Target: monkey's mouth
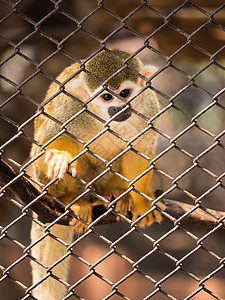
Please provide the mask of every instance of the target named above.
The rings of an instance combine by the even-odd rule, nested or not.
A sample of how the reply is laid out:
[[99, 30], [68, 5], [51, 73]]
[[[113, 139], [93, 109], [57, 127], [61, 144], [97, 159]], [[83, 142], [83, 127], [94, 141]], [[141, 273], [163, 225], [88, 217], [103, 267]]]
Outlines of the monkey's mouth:
[[[126, 110], [113, 119], [113, 121], [120, 122], [126, 121], [131, 115], [131, 113], [130, 109], [126, 109]], [[108, 113], [110, 117], [114, 116], [116, 114], [121, 110], [125, 107], [124, 106], [120, 107], [122, 106], [112, 106], [108, 108]]]

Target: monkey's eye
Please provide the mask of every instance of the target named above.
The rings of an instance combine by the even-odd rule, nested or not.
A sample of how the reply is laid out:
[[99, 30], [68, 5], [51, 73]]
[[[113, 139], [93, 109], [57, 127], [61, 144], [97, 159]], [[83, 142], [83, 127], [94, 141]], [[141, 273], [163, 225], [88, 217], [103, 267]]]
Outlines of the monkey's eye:
[[106, 101], [110, 101], [112, 99], [112, 95], [108, 93], [106, 93], [102, 95], [102, 98]]
[[129, 97], [130, 91], [129, 89], [125, 89], [121, 91], [119, 95], [122, 97], [126, 98], [128, 95]]

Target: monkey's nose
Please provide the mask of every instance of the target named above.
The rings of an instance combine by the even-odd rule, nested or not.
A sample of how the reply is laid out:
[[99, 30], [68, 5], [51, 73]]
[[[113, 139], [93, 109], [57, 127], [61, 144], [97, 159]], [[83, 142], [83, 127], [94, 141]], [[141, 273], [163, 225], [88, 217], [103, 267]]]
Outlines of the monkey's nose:
[[[114, 121], [121, 122], [127, 120], [131, 115], [131, 113], [130, 109], [126, 109], [126, 110], [117, 116], [114, 120]], [[111, 117], [117, 113], [125, 107], [126, 106], [110, 106], [108, 109], [108, 113], [110, 117]]]

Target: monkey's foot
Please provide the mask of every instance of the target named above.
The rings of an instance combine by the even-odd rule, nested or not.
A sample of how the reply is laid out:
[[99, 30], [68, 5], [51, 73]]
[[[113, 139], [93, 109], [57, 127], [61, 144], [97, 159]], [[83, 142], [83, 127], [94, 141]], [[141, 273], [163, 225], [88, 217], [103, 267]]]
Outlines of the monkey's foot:
[[[117, 211], [123, 215], [125, 216], [129, 216], [129, 213], [132, 211], [133, 207], [133, 202], [132, 197], [128, 194], [127, 194], [119, 200], [117, 201], [115, 209]], [[120, 191], [116, 192], [113, 193], [113, 197], [116, 198], [125, 191], [124, 189], [124, 191]], [[117, 218], [120, 219], [120, 217]]]
[[73, 227], [76, 233], [80, 234], [87, 229], [87, 224], [85, 224], [82, 220], [83, 220], [87, 223], [91, 223], [92, 221], [92, 208], [91, 204], [85, 201], [84, 202], [75, 204], [71, 206], [71, 209], [73, 212], [77, 217], [83, 219], [81, 220], [79, 221], [78, 219], [74, 218], [72, 220], [69, 224]]
[[69, 163], [73, 158], [73, 156], [68, 152], [55, 149], [49, 149], [45, 154], [45, 164], [47, 165], [48, 173], [47, 171], [48, 177], [51, 180], [58, 178], [59, 180], [63, 178], [68, 168], [74, 178], [77, 174], [76, 167], [76, 162], [74, 162], [70, 164]]
[[[138, 226], [142, 227], [149, 226], [153, 223], [156, 222], [161, 223], [162, 219], [161, 213], [156, 210], [154, 210], [154, 211], [150, 213], [145, 217], [138, 222]], [[132, 213], [132, 221], [136, 221], [139, 217], [143, 215], [149, 210], [152, 208], [151, 203], [148, 203], [144, 202], [143, 205], [134, 206]], [[163, 212], [165, 210], [165, 206], [160, 202], [158, 202], [157, 205]]]

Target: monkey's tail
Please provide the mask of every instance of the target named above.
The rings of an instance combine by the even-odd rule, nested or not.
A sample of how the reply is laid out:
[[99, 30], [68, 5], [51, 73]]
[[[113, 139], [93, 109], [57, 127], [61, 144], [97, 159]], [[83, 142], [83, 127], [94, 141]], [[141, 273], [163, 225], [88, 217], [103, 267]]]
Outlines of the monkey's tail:
[[[39, 300], [48, 300], [52, 299], [57, 300], [62, 299], [66, 295], [67, 289], [66, 283], [67, 281], [69, 269], [70, 255], [66, 256], [67, 252], [67, 245], [72, 244], [74, 231], [71, 226], [55, 225], [50, 228], [50, 234], [45, 232], [44, 228], [33, 221], [31, 229], [31, 243], [36, 245], [32, 246], [31, 254], [33, 259], [31, 263], [32, 269], [32, 295]], [[64, 259], [60, 259], [63, 257], [64, 255]]]

